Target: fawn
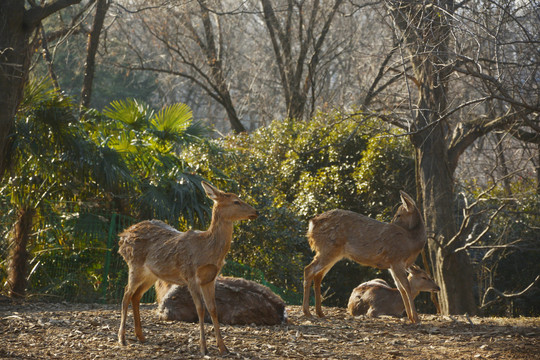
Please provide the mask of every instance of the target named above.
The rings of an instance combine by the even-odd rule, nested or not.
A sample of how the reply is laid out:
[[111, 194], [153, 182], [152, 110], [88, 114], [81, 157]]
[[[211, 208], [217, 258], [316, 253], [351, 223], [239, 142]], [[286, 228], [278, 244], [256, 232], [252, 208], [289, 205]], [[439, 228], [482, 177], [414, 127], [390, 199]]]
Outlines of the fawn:
[[[402, 316], [405, 310], [404, 304], [398, 289], [392, 288], [383, 279], [375, 279], [370, 281], [362, 283], [353, 290], [350, 296], [348, 304], [348, 313], [353, 316], [366, 315], [369, 317], [376, 317], [380, 315]], [[427, 273], [416, 265], [412, 265], [408, 270], [409, 272], [408, 279], [410, 286], [413, 300], [422, 291], [430, 292], [432, 291], [436, 292], [440, 290], [439, 286], [431, 279]]]

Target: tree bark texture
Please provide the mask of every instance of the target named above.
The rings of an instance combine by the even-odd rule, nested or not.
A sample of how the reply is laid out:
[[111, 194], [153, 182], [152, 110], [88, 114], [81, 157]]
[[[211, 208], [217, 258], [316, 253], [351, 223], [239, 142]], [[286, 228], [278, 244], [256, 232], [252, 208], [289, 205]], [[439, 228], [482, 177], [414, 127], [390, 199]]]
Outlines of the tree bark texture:
[[4, 176], [12, 161], [13, 131], [16, 112], [23, 95], [24, 87], [27, 80], [32, 51], [29, 41], [32, 33], [44, 18], [66, 7], [80, 2], [82, 0], [57, 0], [41, 6], [35, 6], [29, 9], [24, 8], [25, 1], [15, 0], [3, 0], [0, 6], [0, 180]]
[[415, 83], [418, 88], [418, 103], [415, 109], [411, 133], [411, 140], [416, 150], [416, 158], [421, 201], [428, 234], [428, 248], [434, 268], [434, 277], [441, 289], [439, 296], [442, 314], [477, 313], [473, 293], [472, 267], [466, 252], [453, 252], [457, 247], [463, 244], [459, 241], [452, 241], [452, 247], [448, 246], [458, 230], [454, 210], [454, 196], [453, 179], [456, 161], [451, 161], [448, 156], [448, 123], [439, 120], [447, 109], [447, 81], [449, 74], [448, 63], [449, 19], [442, 10], [452, 13], [453, 1], [439, 1], [437, 4], [405, 1], [388, 2], [390, 9], [405, 46], [411, 57]]
[[26, 286], [27, 282], [26, 278], [27, 274], [27, 268], [28, 256], [27, 247], [32, 229], [33, 220], [35, 213], [35, 209], [19, 209], [17, 216], [17, 220], [14, 226], [12, 247], [10, 253], [10, 259], [8, 269], [8, 282], [9, 296], [15, 298], [24, 297], [26, 292]]
[[24, 86], [27, 76], [27, 70], [29, 65], [30, 57], [28, 45], [28, 41], [31, 31], [24, 23], [24, 2], [11, 0], [4, 1], [0, 7], [0, 122], [0, 180], [10, 166], [12, 154], [14, 118], [19, 104], [22, 98]]

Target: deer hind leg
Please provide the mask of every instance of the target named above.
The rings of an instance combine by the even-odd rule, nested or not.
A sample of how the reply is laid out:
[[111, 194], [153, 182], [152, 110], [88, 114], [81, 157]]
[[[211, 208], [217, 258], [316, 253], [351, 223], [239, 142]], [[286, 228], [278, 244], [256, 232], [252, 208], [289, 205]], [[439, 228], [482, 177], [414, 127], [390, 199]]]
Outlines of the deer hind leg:
[[[140, 327], [139, 301], [140, 297], [135, 302], [135, 296], [140, 288], [144, 286], [145, 282], [149, 282], [150, 278], [139, 268], [129, 268], [128, 283], [125, 288], [122, 303], [120, 327], [118, 333], [118, 342], [122, 345], [126, 345], [125, 335], [126, 331], [126, 322], [129, 305], [132, 302], [134, 313], [134, 320], [137, 328], [137, 322], [139, 327]], [[152, 277], [152, 282], [150, 285], [156, 280]]]
[[303, 307], [303, 311], [306, 316], [311, 316], [309, 309], [309, 297], [312, 280], [314, 287], [316, 312], [319, 317], [324, 317], [322, 310], [321, 286], [322, 280], [326, 274], [340, 258], [338, 257], [319, 257], [317, 254], [314, 259], [304, 270], [304, 288]]
[[419, 323], [419, 318], [415, 308], [414, 301], [412, 297], [411, 292], [410, 285], [407, 278], [407, 274], [405, 269], [400, 267], [391, 267], [390, 272], [401, 295], [406, 312], [408, 317], [412, 323]]
[[141, 299], [144, 294], [154, 283], [154, 279], [150, 279], [139, 285], [139, 286], [133, 295], [131, 300], [133, 312], [134, 321], [135, 329], [135, 333], [140, 342], [145, 342], [145, 338], [142, 332], [142, 328], [140, 316], [140, 312], [139, 308]]
[[318, 264], [318, 260], [316, 256], [315, 258], [310, 264], [305, 267], [304, 272], [304, 279], [303, 286], [304, 284], [303, 305], [303, 311], [304, 315], [310, 317], [312, 316], [309, 309], [309, 303], [311, 286], [315, 275]]
[[126, 331], [125, 328], [127, 313], [128, 309], [133, 293], [128, 283], [125, 288], [122, 302], [121, 315], [121, 320], [119, 329], [118, 334], [118, 342], [122, 345], [126, 345], [125, 334]]

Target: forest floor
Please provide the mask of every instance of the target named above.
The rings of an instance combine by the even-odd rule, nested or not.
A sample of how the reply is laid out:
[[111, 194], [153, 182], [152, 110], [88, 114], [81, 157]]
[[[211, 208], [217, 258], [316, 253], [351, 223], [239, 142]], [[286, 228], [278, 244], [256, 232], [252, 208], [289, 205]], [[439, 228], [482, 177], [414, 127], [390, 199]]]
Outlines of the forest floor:
[[[414, 325], [403, 319], [385, 317], [376, 319], [349, 316], [343, 308], [324, 308], [327, 317], [323, 319], [303, 317], [300, 306], [287, 306], [288, 323], [277, 326], [221, 326], [224, 340], [230, 352], [225, 358], [236, 359], [292, 359], [296, 358], [347, 359], [540, 359], [540, 318], [483, 318], [477, 317], [421, 315], [422, 324]], [[219, 358], [211, 325], [206, 325], [209, 355], [202, 357], [199, 352], [199, 333], [197, 324], [159, 320], [155, 312], [156, 305], [141, 305], [143, 330], [148, 340], [143, 344], [135, 340], [130, 310], [128, 320], [127, 347], [117, 344], [117, 333], [120, 320], [120, 305], [54, 303], [30, 303], [16, 304], [0, 299], [0, 359], [166, 359]]]

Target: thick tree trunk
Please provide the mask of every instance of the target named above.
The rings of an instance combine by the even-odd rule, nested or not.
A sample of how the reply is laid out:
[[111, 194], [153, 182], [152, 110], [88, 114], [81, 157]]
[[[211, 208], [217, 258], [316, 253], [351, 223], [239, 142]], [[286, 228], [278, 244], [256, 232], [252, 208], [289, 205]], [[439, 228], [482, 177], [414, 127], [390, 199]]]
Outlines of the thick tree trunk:
[[456, 247], [463, 244], [457, 243], [451, 249], [446, 245], [456, 233], [457, 227], [455, 219], [454, 206], [453, 175], [445, 158], [446, 145], [441, 136], [442, 130], [436, 128], [423, 142], [417, 150], [417, 158], [424, 216], [428, 233], [428, 249], [434, 269], [434, 277], [441, 289], [439, 296], [442, 314], [476, 314], [476, 307], [473, 294], [473, 270], [467, 255], [464, 251], [454, 253]]
[[0, 7], [0, 180], [9, 168], [12, 160], [13, 131], [16, 112], [23, 95], [24, 86], [27, 79], [32, 50], [29, 43], [29, 37], [43, 19], [52, 14], [82, 0], [59, 0], [25, 10], [25, 1], [15, 0], [2, 0]]
[[411, 140], [416, 149], [417, 177], [428, 235], [428, 246], [434, 269], [434, 277], [441, 288], [439, 295], [442, 314], [476, 313], [473, 291], [472, 267], [467, 254], [463, 251], [456, 253], [455, 249], [463, 244], [459, 241], [452, 241], [457, 232], [457, 226], [454, 210], [454, 200], [453, 177], [457, 161], [450, 161], [448, 157], [448, 123], [439, 120], [447, 110], [447, 84], [450, 71], [448, 53], [451, 16], [447, 16], [440, 10], [444, 8], [450, 15], [454, 10], [453, 0], [445, 0], [435, 4], [418, 2], [400, 1], [388, 2], [389, 8], [405, 45], [411, 56], [415, 82], [418, 88], [418, 104], [415, 110]]
[[15, 298], [24, 297], [26, 292], [26, 286], [27, 282], [26, 278], [28, 257], [27, 247], [32, 227], [33, 220], [35, 213], [35, 209], [20, 209], [18, 212], [18, 218], [15, 224], [13, 234], [13, 242], [10, 254], [10, 258], [8, 270], [8, 282], [9, 296]]
[[14, 120], [17, 108], [22, 98], [24, 86], [26, 79], [30, 56], [28, 46], [29, 31], [24, 25], [24, 1], [3, 1], [0, 8], [0, 110], [0, 180], [10, 166], [12, 155], [13, 134]]

